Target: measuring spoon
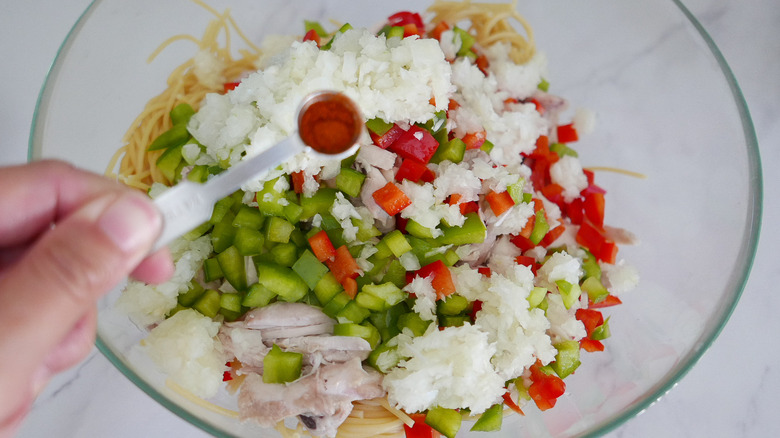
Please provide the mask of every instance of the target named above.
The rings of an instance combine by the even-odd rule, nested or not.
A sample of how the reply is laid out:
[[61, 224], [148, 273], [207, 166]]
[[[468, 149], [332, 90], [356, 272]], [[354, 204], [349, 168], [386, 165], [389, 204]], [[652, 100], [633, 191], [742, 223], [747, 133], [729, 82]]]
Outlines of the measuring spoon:
[[304, 98], [297, 112], [297, 131], [280, 142], [255, 156], [241, 161], [202, 184], [184, 180], [161, 194], [153, 201], [163, 215], [163, 229], [154, 247], [153, 252], [167, 245], [174, 240], [205, 222], [210, 218], [216, 202], [240, 188], [244, 183], [258, 177], [301, 152], [330, 159], [343, 159], [355, 153], [363, 127], [363, 122], [360, 111], [356, 104], [342, 93], [330, 91], [320, 91], [308, 95]]

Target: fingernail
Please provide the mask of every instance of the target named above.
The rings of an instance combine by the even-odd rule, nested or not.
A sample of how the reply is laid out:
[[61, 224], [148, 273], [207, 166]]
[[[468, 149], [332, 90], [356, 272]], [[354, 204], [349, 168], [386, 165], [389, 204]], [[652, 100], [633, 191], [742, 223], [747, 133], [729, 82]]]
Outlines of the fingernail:
[[98, 220], [98, 226], [123, 252], [131, 253], [144, 246], [149, 245], [159, 232], [161, 221], [159, 214], [149, 202], [137, 195], [128, 194], [122, 196], [109, 206], [102, 214]]

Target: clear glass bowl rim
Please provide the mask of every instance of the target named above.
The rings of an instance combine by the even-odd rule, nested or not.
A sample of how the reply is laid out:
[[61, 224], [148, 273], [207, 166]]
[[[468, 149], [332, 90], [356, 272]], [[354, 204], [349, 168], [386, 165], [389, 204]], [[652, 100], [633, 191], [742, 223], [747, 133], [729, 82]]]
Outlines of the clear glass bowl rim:
[[[763, 177], [757, 137], [747, 104], [736, 78], [722, 53], [710, 35], [689, 9], [679, 0], [670, 0], [689, 21], [708, 47], [729, 86], [731, 94], [739, 114], [747, 150], [750, 184], [749, 197], [747, 204], [748, 221], [741, 252], [745, 256], [734, 271], [740, 273], [740, 282], [731, 302], [722, 312], [720, 324], [706, 336], [700, 348], [690, 357], [688, 362], [654, 391], [645, 395], [643, 399], [619, 415], [612, 421], [581, 436], [596, 437], [612, 431], [648, 408], [667, 393], [692, 369], [721, 333], [737, 305], [747, 283], [757, 250], [761, 225], [763, 205]], [[181, 418], [206, 432], [218, 437], [230, 438], [235, 436], [217, 428], [184, 410], [159, 392], [125, 364], [112, 351], [105, 341], [99, 335], [96, 340], [96, 346], [113, 365], [138, 387], [156, 401]], [[36, 135], [36, 127], [47, 97], [47, 90], [56, 74], [60, 62], [65, 56], [71, 43], [76, 37], [93, 10], [106, 0], [93, 0], [84, 11], [70, 30], [59, 48], [46, 76], [38, 97], [33, 115], [28, 143], [28, 161], [32, 161], [40, 156], [42, 146]]]

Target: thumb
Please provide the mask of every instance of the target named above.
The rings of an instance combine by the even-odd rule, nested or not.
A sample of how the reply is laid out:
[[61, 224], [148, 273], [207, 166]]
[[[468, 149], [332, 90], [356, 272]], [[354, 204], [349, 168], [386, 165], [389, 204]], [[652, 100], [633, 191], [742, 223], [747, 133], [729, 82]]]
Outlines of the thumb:
[[64, 218], [37, 240], [23, 256], [0, 277], [0, 321], [3, 321], [5, 339], [0, 344], [0, 358], [13, 357], [21, 376], [37, 368], [51, 350], [67, 335], [89, 307], [101, 296], [125, 278], [146, 256], [159, 232], [161, 224], [160, 215], [147, 198], [140, 194], [124, 190], [110, 191], [91, 200]]

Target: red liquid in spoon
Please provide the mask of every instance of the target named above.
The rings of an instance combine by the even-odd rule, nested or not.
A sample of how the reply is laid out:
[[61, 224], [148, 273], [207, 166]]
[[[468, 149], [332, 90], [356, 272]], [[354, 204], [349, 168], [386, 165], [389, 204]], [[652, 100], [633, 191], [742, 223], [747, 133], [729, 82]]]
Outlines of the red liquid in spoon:
[[342, 94], [334, 92], [322, 92], [314, 96], [304, 104], [300, 112], [298, 121], [300, 137], [305, 144], [320, 153], [332, 155], [342, 153], [350, 149], [358, 140], [361, 133], [363, 124], [360, 112], [354, 103], [348, 98]]

